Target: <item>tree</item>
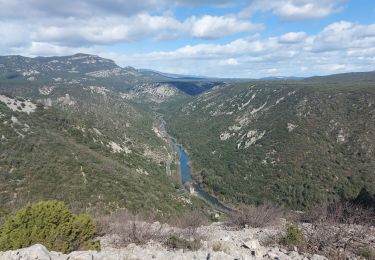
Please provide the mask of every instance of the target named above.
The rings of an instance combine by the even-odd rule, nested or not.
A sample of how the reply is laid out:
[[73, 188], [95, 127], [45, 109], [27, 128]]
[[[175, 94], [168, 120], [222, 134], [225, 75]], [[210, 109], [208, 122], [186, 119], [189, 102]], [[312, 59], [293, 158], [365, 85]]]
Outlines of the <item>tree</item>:
[[17, 212], [14, 216], [6, 220], [0, 230], [0, 250], [13, 250], [30, 246], [37, 243], [44, 244], [49, 250], [60, 251], [66, 253], [75, 250], [86, 250], [91, 249], [96, 250], [100, 250], [100, 243], [93, 240], [96, 233], [96, 226], [90, 217], [87, 214], [75, 215], [67, 208], [63, 202], [53, 200], [49, 201], [45, 201], [32, 205], [28, 204]]

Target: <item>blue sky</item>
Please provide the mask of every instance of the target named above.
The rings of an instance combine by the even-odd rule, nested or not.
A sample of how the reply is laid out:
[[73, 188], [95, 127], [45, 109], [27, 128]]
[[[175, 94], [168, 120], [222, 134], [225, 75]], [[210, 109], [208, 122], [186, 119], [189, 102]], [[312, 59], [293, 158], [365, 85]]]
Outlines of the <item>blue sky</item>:
[[375, 0], [369, 0], [236, 0], [145, 0], [141, 1], [119, 0], [67, 0], [63, 1], [41, 0], [0, 0], [0, 51], [0, 55], [17, 54], [32, 56], [68, 55], [79, 52], [90, 53], [113, 59], [120, 65], [159, 70], [164, 72], [222, 77], [236, 77], [253, 78], [269, 76], [300, 76], [321, 75], [353, 71], [364, 71], [375, 70]]

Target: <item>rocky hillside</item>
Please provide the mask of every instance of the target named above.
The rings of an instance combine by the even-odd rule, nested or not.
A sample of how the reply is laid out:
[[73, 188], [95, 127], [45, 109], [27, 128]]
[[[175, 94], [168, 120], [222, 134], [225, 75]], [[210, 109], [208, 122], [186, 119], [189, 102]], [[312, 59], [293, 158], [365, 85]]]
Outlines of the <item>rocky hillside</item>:
[[0, 56], [0, 215], [31, 201], [52, 198], [63, 200], [78, 209], [100, 205], [111, 208], [126, 207], [131, 210], [154, 209], [163, 214], [174, 213], [202, 206], [198, 199], [188, 197], [179, 185], [175, 153], [158, 133], [157, 128], [159, 124], [154, 115], [155, 110], [166, 118], [168, 131], [190, 154], [196, 181], [227, 203], [257, 203], [267, 199], [296, 209], [302, 209], [323, 201], [345, 198], [355, 198], [361, 189], [375, 193], [374, 124], [375, 91], [373, 73], [336, 75], [325, 78], [318, 77], [297, 81], [224, 81], [201, 78], [180, 78], [150, 71], [119, 67], [113, 61], [92, 55], [78, 54], [72, 56], [30, 58], [19, 56]]
[[0, 217], [28, 202], [54, 198], [62, 200], [79, 211], [99, 206], [106, 209], [125, 207], [133, 211], [154, 209], [161, 214], [175, 214], [202, 205], [197, 199], [188, 197], [169, 174], [176, 173], [174, 152], [165, 141], [155, 133], [156, 121], [152, 114], [135, 102], [134, 93], [139, 93], [138, 98], [145, 98], [150, 102], [158, 102], [176, 95], [184, 95], [178, 89], [157, 81], [157, 76], [150, 77], [132, 68], [120, 68], [113, 61], [86, 54], [78, 54], [73, 56], [44, 58], [29, 58], [18, 56], [0, 56]]
[[[22, 89], [22, 91], [27, 91], [31, 94], [36, 95], [41, 94], [48, 95], [61, 86], [69, 86], [75, 88], [79, 87], [84, 87], [92, 89], [97, 92], [103, 92], [114, 91], [124, 99], [137, 101], [139, 103], [143, 103], [147, 101], [159, 103], [178, 95], [196, 95], [221, 84], [221, 81], [214, 81], [207, 79], [182, 79], [170, 78], [159, 73], [140, 70], [130, 67], [123, 68], [117, 65], [111, 60], [102, 58], [98, 56], [85, 54], [77, 54], [72, 56], [52, 57], [43, 57], [31, 58], [20, 56], [0, 56], [0, 80], [8, 80], [8, 84], [15, 82], [22, 82], [27, 89]], [[32, 88], [33, 85], [42, 85], [39, 89]]]
[[375, 85], [374, 81], [347, 80], [348, 75], [336, 76], [326, 78], [310, 79], [299, 81], [257, 81], [231, 85], [227, 87], [209, 91], [177, 106], [168, 106], [166, 119], [168, 130], [186, 149], [191, 156], [195, 177], [204, 187], [225, 201], [245, 203], [257, 203], [267, 199], [297, 209], [302, 209], [321, 202], [356, 197], [363, 187], [375, 194], [375, 137]]

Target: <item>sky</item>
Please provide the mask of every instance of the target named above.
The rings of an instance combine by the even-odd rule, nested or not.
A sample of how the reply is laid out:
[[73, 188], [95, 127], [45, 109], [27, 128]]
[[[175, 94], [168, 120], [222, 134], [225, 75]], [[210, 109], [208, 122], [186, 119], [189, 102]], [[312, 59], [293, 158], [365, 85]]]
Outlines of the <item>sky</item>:
[[120, 66], [130, 66], [180, 74], [238, 78], [256, 78], [272, 76], [304, 76], [323, 75], [353, 71], [368, 71], [375, 70], [375, 0], [170, 0], [0, 0], [0, 55], [49, 56], [60, 56], [78, 53], [89, 53], [112, 59]]

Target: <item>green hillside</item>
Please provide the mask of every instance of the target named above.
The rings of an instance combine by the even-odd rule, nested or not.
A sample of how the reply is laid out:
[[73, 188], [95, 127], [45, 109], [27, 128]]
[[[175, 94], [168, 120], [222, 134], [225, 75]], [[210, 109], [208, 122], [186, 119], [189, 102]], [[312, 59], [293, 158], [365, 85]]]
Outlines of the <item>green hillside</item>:
[[372, 72], [316, 77], [303, 80], [259, 80], [255, 81], [181, 78], [169, 77], [160, 73], [117, 66], [113, 61], [86, 54], [77, 54], [72, 56], [27, 58], [20, 56], [4, 56], [0, 58], [0, 216], [31, 202], [47, 199], [61, 199], [79, 212], [88, 209], [111, 210], [118, 208], [126, 208], [133, 212], [152, 211], [167, 217], [195, 209], [207, 209], [203, 202], [185, 191], [179, 181], [176, 152], [157, 131], [160, 115], [167, 121], [167, 130], [189, 153], [195, 179], [208, 191], [228, 205], [257, 203], [268, 200], [297, 209], [302, 209], [321, 202], [356, 197], [362, 188], [375, 194], [375, 123], [375, 83]]
[[[154, 130], [158, 123], [150, 112], [145, 110], [145, 106], [137, 103], [131, 98], [125, 97], [126, 93], [144, 85], [136, 85], [134, 81], [145, 82], [145, 78], [158, 84], [157, 79], [141, 75], [125, 76], [136, 69], [118, 67], [111, 61], [94, 56], [79, 54], [75, 56], [32, 59], [18, 56], [7, 56], [0, 59], [0, 101], [0, 214], [4, 214], [31, 202], [48, 199], [56, 199], [63, 200], [78, 211], [87, 209], [110, 210], [117, 208], [126, 208], [133, 212], [152, 211], [163, 216], [175, 215], [191, 209], [205, 207], [199, 199], [189, 196], [178, 183], [175, 156], [168, 143], [156, 134]], [[102, 76], [110, 70], [118, 69], [123, 74], [99, 77], [86, 74], [101, 70]], [[113, 82], [120, 82], [121, 78], [127, 79], [123, 87]], [[171, 169], [173, 176], [169, 176], [167, 166]]]
[[257, 203], [268, 200], [297, 209], [303, 209], [319, 202], [348, 198], [355, 198], [363, 187], [375, 194], [375, 134], [375, 81], [348, 81], [336, 75], [325, 80], [308, 79], [304, 81], [257, 81], [240, 84], [232, 84], [228, 87], [212, 90], [192, 99], [187, 99], [179, 105], [171, 104], [165, 106], [168, 131], [184, 146], [191, 156], [195, 177], [206, 189], [227, 202], [242, 203]]

